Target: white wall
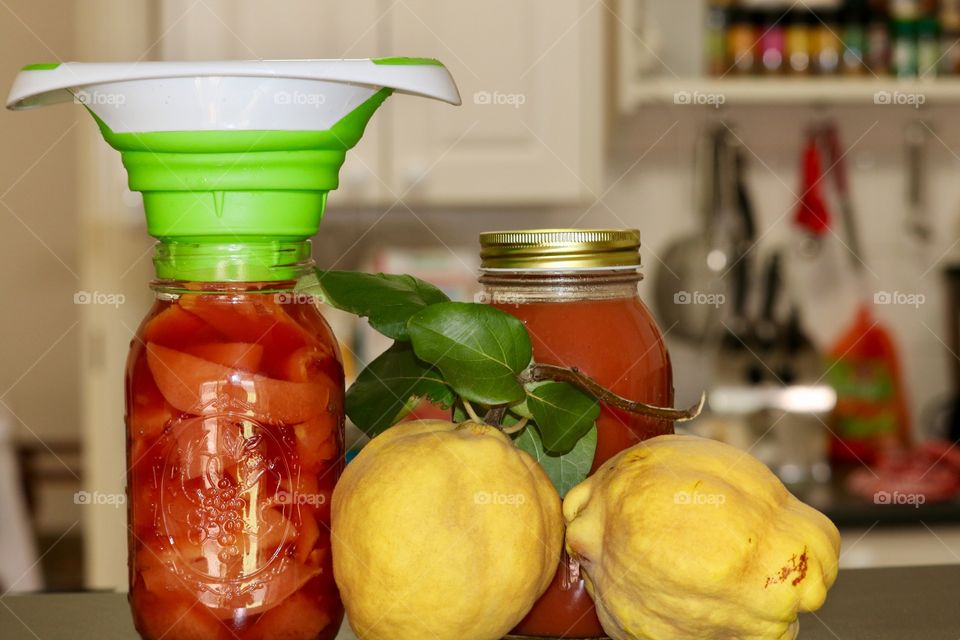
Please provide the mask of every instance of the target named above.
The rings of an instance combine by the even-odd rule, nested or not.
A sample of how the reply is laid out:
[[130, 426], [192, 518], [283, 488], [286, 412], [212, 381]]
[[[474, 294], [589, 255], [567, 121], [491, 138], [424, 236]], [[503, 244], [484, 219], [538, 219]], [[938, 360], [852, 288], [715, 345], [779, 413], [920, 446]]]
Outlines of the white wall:
[[[72, 296], [81, 288], [77, 246], [76, 159], [83, 113], [70, 107], [21, 113], [0, 110], [0, 243], [0, 413], [9, 413], [16, 439], [41, 448], [79, 439], [79, 389], [77, 383], [80, 344], [79, 309]], [[75, 54], [74, 18], [76, 5], [52, 0], [9, 0], [0, 6], [0, 84], [4, 91], [18, 69], [28, 63], [72, 58]], [[39, 494], [37, 520], [41, 529], [58, 535], [79, 522], [81, 510], [71, 501], [75, 487], [67, 483], [45, 486]], [[62, 455], [58, 458], [50, 457], [48, 467], [62, 473], [76, 465], [73, 457]]]
[[[0, 110], [0, 136], [3, 152], [0, 156], [0, 287], [2, 295], [0, 322], [0, 411], [5, 407], [14, 414], [18, 438], [60, 440], [78, 437], [76, 370], [78, 365], [77, 307], [73, 303], [73, 293], [79, 289], [74, 194], [76, 174], [74, 156], [78, 138], [77, 123], [83, 115], [78, 110], [65, 108], [39, 112], [16, 113]], [[0, 8], [0, 86], [6, 87], [23, 64], [72, 57], [74, 49], [73, 4], [46, 0], [8, 0]], [[42, 36], [28, 26], [43, 25]]]

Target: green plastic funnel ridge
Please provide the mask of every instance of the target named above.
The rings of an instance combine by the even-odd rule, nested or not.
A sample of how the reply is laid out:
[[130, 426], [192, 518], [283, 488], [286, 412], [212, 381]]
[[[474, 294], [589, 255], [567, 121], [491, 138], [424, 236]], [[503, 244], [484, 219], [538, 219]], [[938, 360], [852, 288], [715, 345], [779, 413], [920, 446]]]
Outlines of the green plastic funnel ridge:
[[347, 151], [358, 142], [372, 114], [392, 92], [405, 93], [460, 104], [459, 93], [447, 69], [436, 60], [419, 58], [391, 58], [372, 60], [317, 60], [34, 64], [23, 68], [14, 81], [7, 103], [9, 109], [23, 109], [71, 100], [85, 106], [94, 116], [106, 141], [121, 153], [131, 189], [142, 192], [149, 234], [164, 241], [221, 242], [263, 239], [304, 240], [317, 232], [328, 194], [338, 186], [338, 175]]

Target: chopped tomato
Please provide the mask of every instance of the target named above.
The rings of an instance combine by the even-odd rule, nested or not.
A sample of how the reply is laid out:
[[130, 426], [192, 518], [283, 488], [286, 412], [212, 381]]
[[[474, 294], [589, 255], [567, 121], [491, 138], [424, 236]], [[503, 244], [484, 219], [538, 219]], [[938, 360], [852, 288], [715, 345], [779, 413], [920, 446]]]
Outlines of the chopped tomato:
[[261, 614], [279, 605], [298, 591], [307, 583], [322, 572], [319, 568], [307, 566], [285, 557], [277, 562], [283, 562], [282, 569], [268, 580], [251, 580], [252, 588], [231, 597], [218, 597], [215, 604], [213, 596], [201, 596], [201, 601], [209, 604], [214, 615], [219, 618], [236, 618], [239, 612], [245, 617]]
[[305, 471], [316, 472], [329, 461], [337, 457], [340, 449], [340, 444], [337, 437], [339, 431], [337, 427], [337, 417], [332, 413], [324, 413], [308, 421], [295, 425], [296, 447], [298, 459]]
[[[312, 512], [318, 522], [329, 522], [330, 507], [333, 485], [336, 478], [332, 474], [322, 486], [318, 480], [317, 474], [302, 470], [300, 474], [293, 479], [292, 483], [285, 480], [280, 487], [288, 494], [293, 496], [292, 500], [301, 511]], [[334, 474], [334, 468], [327, 473]]]
[[136, 628], [142, 637], [151, 639], [162, 638], [181, 640], [228, 640], [236, 637], [227, 627], [223, 621], [219, 620], [206, 608], [197, 604], [195, 599], [186, 595], [159, 594], [135, 587], [131, 595], [132, 607], [135, 613], [134, 618]]
[[[224, 456], [218, 451], [221, 421], [215, 416], [185, 418], [172, 424], [168, 435], [169, 439], [160, 445], [168, 449], [166, 463], [176, 465], [171, 471], [189, 480], [200, 478], [204, 481], [197, 489], [216, 486], [233, 469], [224, 469]], [[235, 428], [228, 424], [228, 428]]]
[[200, 546], [214, 532], [205, 526], [203, 504], [203, 497], [197, 493], [189, 490], [173, 491], [166, 487], [157, 495], [161, 533], [173, 546], [181, 559], [196, 559], [203, 555]]
[[292, 480], [284, 480], [281, 484], [281, 488], [285, 491], [296, 496], [295, 500], [299, 505], [315, 506], [316, 504], [325, 500], [326, 496], [321, 494], [317, 476], [318, 475], [301, 470]]
[[208, 361], [228, 367], [253, 372], [258, 371], [263, 355], [263, 346], [255, 343], [206, 343], [185, 348], [185, 352]]
[[325, 380], [332, 384], [343, 377], [341, 366], [337, 358], [328, 351], [316, 345], [310, 345], [293, 351], [283, 363], [281, 373], [288, 380], [298, 382], [311, 382], [321, 380]]
[[131, 487], [130, 496], [130, 524], [136, 535], [141, 537], [154, 535], [160, 525], [159, 500], [159, 492], [148, 483], [138, 479]]
[[[132, 367], [132, 380], [128, 387], [128, 410], [129, 422], [128, 426], [131, 437], [136, 440], [149, 439], [158, 437], [171, 419], [175, 416], [176, 412], [166, 401], [154, 382], [150, 371], [145, 360], [141, 357], [136, 359]], [[142, 355], [142, 348], [139, 344], [134, 346]], [[130, 462], [135, 462], [137, 458], [133, 457]]]
[[134, 395], [134, 402], [131, 408], [131, 434], [138, 438], [154, 438], [158, 436], [169, 422], [176, 416], [176, 412], [172, 406], [166, 402], [162, 395], [156, 389], [156, 397], [152, 396], [152, 392], [145, 390]]
[[[310, 552], [307, 563], [312, 565], [319, 566], [330, 563], [330, 549], [328, 545], [323, 547], [319, 547]], [[329, 545], [329, 539], [326, 539], [325, 544]]]
[[182, 558], [170, 549], [143, 544], [139, 548], [136, 555], [136, 564], [138, 572], [146, 589], [157, 594], [170, 594], [180, 592], [186, 595], [190, 595], [190, 588], [187, 582], [173, 571], [171, 565], [182, 564]]
[[[331, 615], [330, 608], [340, 606], [329, 604], [323, 599], [312, 597], [301, 591], [292, 595], [283, 602], [264, 614], [244, 636], [248, 640], [291, 640], [331, 638], [336, 634], [335, 623]], [[320, 635], [324, 630], [329, 628], [329, 634]]]
[[320, 533], [319, 528], [311, 510], [300, 509], [300, 528], [296, 543], [296, 552], [295, 557], [297, 561], [306, 564], [319, 538]]
[[289, 316], [281, 305], [270, 294], [238, 295], [187, 294], [180, 297], [178, 303], [183, 309], [200, 318], [230, 339], [236, 341], [261, 343], [270, 354], [286, 353], [315, 342], [316, 338], [311, 335]]
[[143, 341], [156, 343], [171, 347], [180, 348], [186, 345], [210, 342], [222, 339], [219, 333], [211, 326], [198, 317], [187, 312], [175, 304], [162, 311], [147, 322], [143, 330]]
[[259, 518], [255, 521], [248, 521], [245, 538], [250, 549], [257, 549], [263, 560], [271, 557], [276, 550], [297, 537], [298, 531], [291, 521], [277, 508], [260, 509]]
[[192, 414], [218, 413], [229, 410], [245, 413], [264, 423], [273, 424], [294, 424], [306, 421], [327, 411], [330, 390], [319, 384], [289, 382], [237, 370], [179, 351], [148, 342], [147, 349], [147, 361], [159, 389], [167, 401], [178, 410]]
[[307, 382], [321, 384], [330, 389], [330, 411], [342, 414], [343, 408], [343, 370], [338, 358], [314, 346], [307, 346], [293, 352], [279, 364], [278, 376], [293, 382]]

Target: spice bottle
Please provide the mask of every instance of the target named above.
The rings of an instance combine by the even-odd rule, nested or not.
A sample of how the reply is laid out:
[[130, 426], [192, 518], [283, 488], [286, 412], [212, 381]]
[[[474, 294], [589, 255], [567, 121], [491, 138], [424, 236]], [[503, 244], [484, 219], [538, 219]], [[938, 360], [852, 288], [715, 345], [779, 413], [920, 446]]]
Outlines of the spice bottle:
[[755, 70], [756, 60], [757, 29], [750, 13], [744, 9], [734, 8], [730, 13], [730, 23], [727, 33], [727, 42], [728, 68], [730, 72], [739, 75], [749, 75]]
[[810, 35], [811, 47], [811, 59], [813, 72], [819, 75], [833, 75], [838, 71], [842, 48], [842, 41], [840, 37], [840, 29], [837, 11], [832, 10], [824, 10], [814, 14]]
[[869, 69], [874, 75], [882, 75], [890, 73], [891, 54], [890, 29], [886, 2], [882, 1], [872, 0], [870, 4], [870, 19], [867, 30], [867, 55], [866, 62]]
[[760, 56], [760, 68], [763, 73], [770, 75], [776, 75], [782, 73], [785, 67], [786, 47], [786, 29], [781, 20], [781, 12], [776, 10], [765, 13], [759, 42]]
[[908, 78], [917, 76], [918, 67], [917, 22], [912, 20], [898, 20], [894, 25], [894, 32], [892, 48], [892, 73], [899, 78]]
[[712, 76], [723, 76], [727, 70], [727, 44], [726, 40], [728, 24], [729, 0], [710, 0], [707, 9], [707, 17], [705, 39], [706, 65], [708, 74]]
[[806, 75], [810, 70], [811, 44], [810, 40], [811, 20], [811, 11], [803, 9], [797, 9], [791, 11], [787, 18], [786, 37], [787, 71], [793, 75]]
[[939, 13], [940, 33], [940, 56], [938, 66], [940, 75], [951, 75], [960, 72], [960, 0], [942, 0]]
[[842, 34], [843, 46], [841, 60], [841, 72], [848, 75], [860, 75], [866, 73], [868, 14], [864, 5], [860, 4], [854, 4], [847, 7], [842, 14]]

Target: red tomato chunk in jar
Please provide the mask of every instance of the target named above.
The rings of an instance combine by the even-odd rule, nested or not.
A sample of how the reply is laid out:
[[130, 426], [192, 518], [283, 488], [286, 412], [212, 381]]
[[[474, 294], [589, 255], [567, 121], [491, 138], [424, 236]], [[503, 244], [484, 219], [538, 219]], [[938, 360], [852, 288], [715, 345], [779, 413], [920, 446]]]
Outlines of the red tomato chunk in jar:
[[213, 293], [190, 293], [159, 299], [133, 341], [126, 372], [130, 570], [130, 598], [137, 630], [146, 640], [223, 639], [325, 640], [335, 638], [344, 614], [332, 575], [329, 522], [330, 497], [343, 465], [343, 373], [338, 349], [331, 331], [312, 303], [297, 301], [286, 302], [273, 293], [242, 290]]

